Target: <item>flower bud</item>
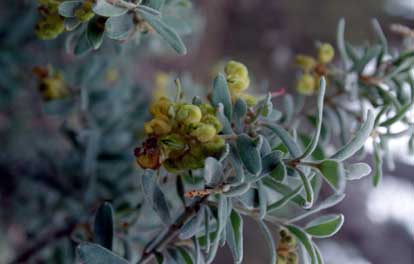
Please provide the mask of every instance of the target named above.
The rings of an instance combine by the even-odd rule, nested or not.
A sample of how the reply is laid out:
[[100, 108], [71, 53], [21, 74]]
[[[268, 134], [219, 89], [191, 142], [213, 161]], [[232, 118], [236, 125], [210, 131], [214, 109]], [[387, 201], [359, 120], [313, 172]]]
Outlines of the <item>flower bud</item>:
[[311, 95], [314, 93], [316, 86], [316, 81], [314, 77], [310, 74], [303, 74], [298, 80], [296, 88], [299, 93], [305, 95]]
[[179, 107], [177, 112], [176, 115], [176, 120], [180, 123], [186, 125], [199, 123], [201, 119], [202, 115], [200, 108], [195, 105], [187, 104]]
[[232, 75], [228, 75], [227, 78], [227, 83], [231, 93], [239, 93], [247, 89], [250, 83], [250, 81], [248, 77], [241, 77]]
[[207, 142], [213, 139], [217, 132], [214, 126], [201, 123], [199, 123], [191, 133], [192, 136], [196, 138], [197, 138], [197, 140], [204, 143], [205, 142]]
[[209, 104], [202, 104], [200, 105], [199, 106], [199, 107], [201, 111], [203, 116], [209, 114], [215, 115], [216, 113], [216, 111], [214, 107]]
[[191, 153], [186, 153], [182, 158], [179, 166], [183, 169], [196, 169], [204, 167], [204, 157], [200, 156], [196, 156]]
[[242, 93], [238, 95], [238, 97], [243, 99], [249, 107], [255, 106], [258, 103], [259, 99], [257, 96], [251, 95], [246, 93]]
[[201, 120], [202, 123], [211, 125], [216, 129], [217, 133], [221, 131], [223, 128], [222, 124], [216, 116], [211, 114], [206, 114], [208, 115], [204, 115]]
[[313, 57], [299, 54], [295, 58], [295, 64], [304, 71], [306, 72], [310, 72], [316, 65], [316, 61]]
[[225, 140], [221, 137], [218, 135], [216, 135], [213, 139], [203, 144], [203, 146], [207, 153], [210, 155], [218, 154], [222, 152], [225, 146]]
[[168, 113], [169, 111], [170, 106], [172, 106], [172, 102], [167, 98], [165, 97], [161, 97], [151, 104], [150, 109], [150, 113], [154, 116], [152, 117], [168, 119], [169, 115]]
[[48, 40], [56, 38], [56, 37], [64, 31], [64, 21], [62, 17], [61, 17], [56, 13], [52, 13], [47, 15], [40, 19], [36, 25], [35, 29], [35, 33], [38, 38], [44, 40]]
[[225, 72], [227, 76], [232, 76], [241, 78], [246, 79], [248, 79], [248, 72], [247, 67], [243, 64], [239, 62], [231, 60], [231, 61], [228, 62], [225, 67]]
[[84, 23], [88, 21], [93, 18], [95, 14], [94, 13], [92, 10], [93, 6], [93, 1], [91, 0], [86, 0], [82, 5], [82, 6], [77, 9], [74, 14], [75, 14], [75, 17], [80, 21]]
[[322, 64], [326, 64], [331, 62], [333, 60], [335, 53], [335, 51], [331, 44], [327, 43], [323, 43], [323, 44], [319, 46], [318, 51], [318, 59]]
[[160, 118], [155, 118], [150, 121], [145, 123], [144, 126], [144, 130], [146, 134], [164, 135], [169, 133], [172, 129], [172, 127], [170, 123], [164, 119]]
[[61, 74], [58, 73], [54, 75], [53, 76], [44, 78], [39, 85], [38, 89], [41, 93], [44, 100], [53, 100], [65, 98], [69, 94], [64, 80]]
[[164, 149], [168, 150], [169, 151], [181, 151], [185, 149], [186, 145], [185, 141], [177, 134], [171, 134], [165, 136], [160, 139], [160, 142]]
[[298, 258], [299, 260], [298, 256], [296, 252], [289, 252], [287, 259], [287, 264], [297, 264], [299, 263]]

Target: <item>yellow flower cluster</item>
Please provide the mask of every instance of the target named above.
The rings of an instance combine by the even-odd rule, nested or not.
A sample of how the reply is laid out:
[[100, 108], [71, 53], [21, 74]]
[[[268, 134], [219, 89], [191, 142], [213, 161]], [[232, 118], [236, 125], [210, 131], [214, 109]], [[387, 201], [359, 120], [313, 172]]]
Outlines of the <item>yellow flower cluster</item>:
[[[169, 171], [177, 171], [187, 169], [195, 169], [203, 167], [205, 158], [209, 156], [216, 156], [221, 153], [225, 145], [224, 139], [217, 134], [222, 131], [222, 125], [215, 115], [217, 111], [209, 104], [196, 105], [178, 102], [173, 102], [165, 97], [161, 97], [154, 102], [150, 107], [150, 112], [153, 118], [144, 124], [144, 131], [149, 137], [142, 147], [136, 149], [135, 154], [137, 162], [142, 168], [158, 169], [162, 164]], [[154, 158], [154, 153], [159, 156]], [[148, 141], [154, 142], [148, 145]]]
[[53, 39], [63, 32], [65, 28], [64, 23], [64, 19], [59, 15], [58, 11], [58, 7], [61, 2], [60, 0], [38, 0], [39, 5], [38, 9], [41, 16], [41, 19], [37, 23], [35, 27], [35, 33], [38, 38], [45, 40]]
[[256, 105], [258, 101], [258, 98], [254, 96], [247, 93], [246, 92], [250, 84], [250, 80], [247, 67], [243, 64], [239, 62], [231, 60], [226, 64], [225, 69], [227, 84], [233, 101], [237, 100], [237, 98], [241, 98], [245, 100], [248, 105], [251, 106]]
[[318, 51], [317, 58], [310, 56], [301, 54], [297, 55], [295, 59], [295, 63], [303, 72], [297, 81], [296, 89], [300, 94], [307, 95], [312, 95], [316, 91], [319, 81], [322, 76], [326, 76], [328, 73], [327, 65], [332, 61], [335, 55], [335, 51], [333, 47], [328, 43], [323, 43], [318, 47]]
[[275, 264], [298, 264], [299, 260], [297, 252], [297, 247], [296, 249], [297, 244], [296, 240], [290, 232], [285, 229], [283, 229], [279, 232], [280, 238], [277, 249], [277, 263]]
[[59, 72], [55, 72], [52, 68], [47, 69], [42, 67], [35, 67], [33, 70], [36, 75], [38, 76], [39, 80], [38, 89], [42, 96], [44, 100], [48, 101], [53, 100], [61, 99], [67, 97], [69, 94], [63, 75]]

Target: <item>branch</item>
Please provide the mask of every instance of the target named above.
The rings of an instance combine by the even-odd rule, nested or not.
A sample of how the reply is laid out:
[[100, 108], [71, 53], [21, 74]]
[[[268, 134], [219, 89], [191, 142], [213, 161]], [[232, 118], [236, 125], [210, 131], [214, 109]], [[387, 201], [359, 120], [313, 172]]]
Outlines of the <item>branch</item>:
[[44, 236], [38, 239], [33, 245], [29, 247], [25, 250], [12, 261], [9, 264], [27, 263], [28, 260], [35, 255], [44, 248], [54, 241], [59, 239], [70, 235], [75, 228], [77, 224], [76, 225], [76, 221], [71, 220], [68, 224], [63, 227], [47, 232]]

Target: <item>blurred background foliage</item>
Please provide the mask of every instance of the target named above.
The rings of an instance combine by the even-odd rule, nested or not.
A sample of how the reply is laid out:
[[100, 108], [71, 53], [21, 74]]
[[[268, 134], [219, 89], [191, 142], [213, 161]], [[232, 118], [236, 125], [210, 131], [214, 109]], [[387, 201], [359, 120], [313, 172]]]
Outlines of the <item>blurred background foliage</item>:
[[[71, 232], [75, 218], [87, 222], [97, 204], [104, 200], [114, 200], [114, 207], [121, 208], [126, 200], [130, 206], [139, 206], [134, 179], [135, 167], [131, 153], [141, 135], [143, 122], [147, 117], [146, 109], [161, 72], [181, 77], [184, 89], [188, 91], [188, 96], [205, 92], [200, 84], [209, 84], [215, 72], [214, 66], [232, 57], [245, 62], [257, 80], [266, 80], [273, 91], [283, 87], [293, 92], [297, 72], [292, 62], [296, 53], [314, 53], [315, 41], [335, 43], [337, 22], [341, 16], [347, 19], [346, 39], [358, 45], [375, 38], [369, 20], [375, 16], [382, 24], [391, 47], [402, 42], [402, 37], [390, 31], [389, 25], [396, 23], [414, 27], [414, 3], [409, 0], [381, 0], [351, 1], [329, 0], [307, 1], [259, 1], [239, 0], [208, 1], [204, 0], [194, 1], [192, 11], [183, 14], [193, 28], [192, 33], [184, 37], [189, 55], [179, 57], [156, 36], [144, 37], [139, 44], [129, 43], [121, 45], [106, 42], [100, 50], [79, 58], [65, 52], [65, 38], [61, 35], [57, 41], [38, 41], [32, 31], [37, 18], [35, 1], [5, 0], [0, 3], [0, 169], [0, 263], [6, 263], [22, 249], [27, 249], [31, 241], [50, 236], [44, 233], [52, 225], [57, 229], [50, 231], [57, 239]], [[395, 171], [385, 170], [386, 177], [379, 188], [372, 190], [370, 178], [348, 186], [346, 201], [333, 210], [342, 212], [348, 216], [342, 231], [332, 240], [320, 245], [328, 263], [387, 263], [406, 264], [414, 262], [414, 226], [410, 215], [414, 214], [413, 199], [414, 187], [411, 175], [414, 157], [403, 155], [397, 162]], [[67, 99], [67, 108], [49, 102], [45, 104], [37, 90], [37, 79], [32, 72], [33, 66], [49, 64], [62, 72], [71, 92], [78, 100]], [[266, 259], [254, 223], [247, 222], [246, 241], [246, 256], [245, 263], [264, 263]], [[43, 263], [44, 257], [54, 254], [49, 263], [60, 263], [63, 258], [70, 259], [72, 242], [62, 240], [54, 245], [60, 250], [44, 250], [33, 263]], [[231, 261], [230, 253], [224, 249], [215, 263], [227, 263]], [[390, 151], [401, 153], [401, 148], [406, 146], [405, 141], [393, 143]], [[168, 86], [173, 86], [173, 78], [167, 79]], [[80, 237], [89, 236], [87, 230]], [[63, 125], [62, 116], [68, 117]], [[71, 212], [84, 212], [75, 216]], [[78, 104], [77, 108], [69, 108], [74, 104]], [[110, 95], [111, 101], [105, 100]]]

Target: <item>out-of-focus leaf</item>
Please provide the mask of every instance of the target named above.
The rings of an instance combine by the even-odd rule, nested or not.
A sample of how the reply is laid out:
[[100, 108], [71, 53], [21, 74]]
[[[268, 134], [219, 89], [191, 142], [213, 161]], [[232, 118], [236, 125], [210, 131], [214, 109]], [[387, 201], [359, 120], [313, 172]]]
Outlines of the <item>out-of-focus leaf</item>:
[[131, 32], [132, 27], [133, 29], [133, 24], [131, 19], [132, 18], [127, 15], [121, 15], [123, 16], [112, 17], [108, 18], [105, 23], [105, 31], [107, 36], [112, 39], [117, 40], [124, 40], [128, 38]]
[[243, 220], [239, 213], [235, 212], [233, 209], [230, 215], [229, 221], [226, 226], [227, 230], [226, 235], [227, 235], [227, 239], [228, 244], [233, 256], [235, 263], [241, 263], [241, 262], [243, 258]]
[[371, 168], [368, 164], [364, 163], [355, 163], [345, 167], [345, 171], [347, 180], [358, 180], [370, 174], [371, 172]]
[[269, 229], [265, 223], [261, 220], [258, 220], [258, 223], [261, 231], [265, 238], [266, 244], [267, 242], [268, 250], [270, 255], [270, 259], [269, 263], [276, 263], [277, 258], [276, 256], [276, 252], [275, 243], [272, 235]]
[[103, 41], [104, 34], [104, 30], [100, 25], [99, 27], [98, 22], [95, 18], [88, 23], [87, 31], [86, 32], [88, 40], [93, 48], [95, 50], [96, 50], [102, 45]]
[[71, 18], [75, 17], [75, 11], [82, 5], [83, 1], [77, 0], [73, 0], [75, 1], [65, 1], [60, 4], [58, 8], [58, 11], [60, 15], [67, 18]]
[[103, 247], [99, 245], [91, 243], [84, 243], [78, 246], [77, 251], [78, 257], [81, 263], [86, 264], [129, 264], [128, 261], [116, 255], [110, 251]]
[[200, 209], [197, 213], [196, 215], [195, 215], [184, 224], [180, 230], [179, 238], [183, 240], [188, 239], [192, 237], [198, 232], [202, 222], [204, 218], [204, 210]]
[[378, 186], [382, 178], [382, 163], [383, 163], [380, 146], [379, 147], [379, 143], [375, 142], [374, 143], [374, 167], [373, 184], [374, 186]]
[[114, 233], [114, 224], [113, 209], [110, 203], [104, 202], [98, 209], [95, 216], [94, 226], [95, 240], [97, 243], [110, 250], [112, 250], [113, 241]]

